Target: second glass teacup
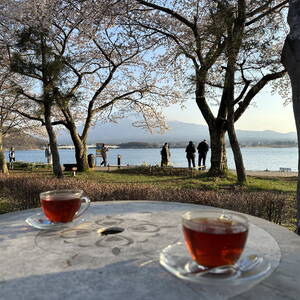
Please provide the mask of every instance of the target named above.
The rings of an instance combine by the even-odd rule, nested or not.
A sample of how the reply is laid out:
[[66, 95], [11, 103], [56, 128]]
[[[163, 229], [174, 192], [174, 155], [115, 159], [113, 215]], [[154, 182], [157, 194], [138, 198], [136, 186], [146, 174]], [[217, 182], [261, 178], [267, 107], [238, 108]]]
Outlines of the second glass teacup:
[[240, 214], [228, 212], [225, 213], [220, 210], [201, 210], [186, 212], [182, 217], [183, 232], [186, 246], [192, 258], [198, 265], [200, 269], [207, 269], [227, 265], [234, 265], [240, 257], [244, 249], [248, 234], [248, 229], [249, 227], [247, 218]]

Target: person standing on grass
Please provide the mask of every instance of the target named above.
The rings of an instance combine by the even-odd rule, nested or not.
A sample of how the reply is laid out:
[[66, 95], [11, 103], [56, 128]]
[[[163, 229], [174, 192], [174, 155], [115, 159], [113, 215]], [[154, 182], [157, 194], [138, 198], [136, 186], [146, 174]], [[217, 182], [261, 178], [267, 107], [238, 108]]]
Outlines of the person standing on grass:
[[52, 157], [50, 145], [49, 143], [48, 146], [45, 150], [45, 156], [48, 164], [52, 164]]
[[101, 150], [101, 155], [103, 160], [100, 165], [100, 166], [102, 165], [107, 166], [107, 157], [108, 147], [103, 144]]
[[170, 150], [168, 144], [169, 143], [165, 143], [161, 150], [161, 167], [168, 166], [168, 165], [170, 161], [170, 155], [171, 157]]
[[13, 170], [13, 164], [15, 161], [15, 151], [14, 147], [11, 147], [9, 153], [9, 169]]
[[196, 149], [194, 143], [191, 141], [190, 141], [186, 148], [185, 153], [186, 151], [186, 157], [188, 161], [188, 168], [191, 169], [191, 163], [193, 166], [194, 169], [195, 167], [195, 155]]
[[[198, 147], [197, 147], [199, 156], [198, 165], [199, 169], [201, 168], [199, 167], [204, 167], [205, 170], [205, 164], [207, 153], [209, 149], [209, 146], [206, 140], [204, 139], [203, 141], [199, 143]], [[202, 161], [202, 165], [201, 163]]]

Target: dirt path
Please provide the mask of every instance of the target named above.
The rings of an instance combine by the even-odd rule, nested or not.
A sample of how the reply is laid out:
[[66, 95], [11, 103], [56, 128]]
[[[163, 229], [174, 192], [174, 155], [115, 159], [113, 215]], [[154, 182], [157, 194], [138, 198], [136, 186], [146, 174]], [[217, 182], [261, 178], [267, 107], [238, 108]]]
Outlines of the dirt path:
[[289, 172], [271, 171], [246, 171], [246, 174], [250, 176], [254, 176], [271, 177], [296, 177], [298, 176], [298, 172]]

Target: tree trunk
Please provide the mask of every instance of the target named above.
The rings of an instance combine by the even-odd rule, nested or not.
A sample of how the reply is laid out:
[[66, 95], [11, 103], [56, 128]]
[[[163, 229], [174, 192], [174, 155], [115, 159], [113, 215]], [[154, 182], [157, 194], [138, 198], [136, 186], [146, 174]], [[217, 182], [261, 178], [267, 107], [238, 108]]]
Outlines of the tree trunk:
[[72, 138], [75, 149], [75, 155], [77, 167], [77, 171], [80, 172], [84, 172], [89, 170], [89, 167], [87, 157], [87, 152], [86, 143], [82, 141], [79, 137]]
[[3, 147], [3, 135], [0, 129], [0, 172], [3, 173], [8, 173], [7, 162], [6, 164], [5, 153]]
[[89, 170], [89, 167], [87, 158], [87, 154], [86, 145], [79, 139], [78, 138], [78, 143], [75, 143], [73, 140], [75, 149], [75, 155], [77, 166], [77, 171], [80, 172], [85, 172]]
[[44, 111], [46, 129], [48, 134], [50, 145], [53, 162], [53, 171], [54, 175], [58, 178], [62, 178], [63, 176], [62, 168], [60, 163], [60, 159], [58, 150], [57, 145], [56, 135], [51, 124], [51, 107], [46, 104], [44, 104], [45, 112]]
[[242, 185], [246, 183], [246, 175], [241, 152], [235, 130], [234, 122], [235, 122], [234, 102], [235, 96], [235, 74], [239, 50], [241, 49], [245, 23], [246, 19], [246, 0], [242, 0], [238, 2], [238, 14], [235, 18], [233, 11], [230, 12], [229, 19], [231, 19], [230, 25], [227, 30], [228, 34], [228, 47], [226, 53], [228, 60], [226, 70], [223, 92], [222, 99], [226, 103], [227, 107], [227, 130], [231, 147], [233, 152], [237, 175], [238, 180], [238, 184]]
[[68, 124], [67, 129], [69, 130], [75, 149], [75, 156], [77, 167], [77, 171], [80, 172], [84, 172], [89, 170], [89, 167], [87, 157], [87, 151], [86, 142], [84, 138], [81, 138], [77, 131], [76, 124], [69, 119], [68, 121], [67, 119]]
[[297, 132], [298, 144], [298, 172], [297, 197], [297, 226], [296, 233], [300, 236], [300, 177], [299, 173], [300, 169], [300, 1], [290, 0], [289, 5], [288, 22], [290, 26], [290, 32], [286, 38], [284, 46], [282, 53], [282, 62], [286, 69], [289, 75], [291, 81], [292, 89], [293, 108]]
[[234, 123], [232, 122], [228, 122], [228, 134], [231, 146], [233, 152], [236, 169], [238, 182], [239, 185], [243, 185], [247, 182], [245, 169], [244, 166], [242, 155], [239, 145], [237, 137], [235, 132]]
[[211, 166], [208, 172], [209, 176], [224, 176], [226, 173], [228, 169], [227, 164], [226, 149], [225, 144], [225, 135], [226, 131], [223, 129], [218, 128], [214, 127], [213, 128], [209, 127], [210, 137], [211, 141]]
[[228, 170], [227, 166], [227, 162], [225, 142], [226, 124], [226, 120], [220, 117], [216, 118], [216, 120], [214, 116], [206, 102], [205, 97], [205, 89], [207, 74], [207, 70], [203, 69], [197, 70], [197, 68], [195, 72], [196, 76], [196, 85], [195, 96], [197, 105], [203, 116], [208, 126], [209, 130], [210, 137], [211, 159], [211, 166], [208, 172], [208, 175], [213, 177], [224, 176]]

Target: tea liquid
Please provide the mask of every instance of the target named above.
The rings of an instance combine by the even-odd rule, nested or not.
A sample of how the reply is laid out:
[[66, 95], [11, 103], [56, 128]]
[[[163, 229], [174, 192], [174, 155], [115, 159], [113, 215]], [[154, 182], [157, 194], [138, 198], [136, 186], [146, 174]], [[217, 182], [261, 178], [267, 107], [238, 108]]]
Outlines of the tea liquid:
[[41, 199], [42, 210], [43, 208], [44, 213], [49, 220], [53, 222], [60, 222], [64, 223], [66, 222], [70, 222], [73, 220], [74, 216], [79, 209], [81, 205], [81, 199], [79, 198], [53, 198], [47, 197], [49, 198]]
[[245, 245], [248, 233], [248, 229], [244, 224], [229, 220], [221, 219], [195, 218], [195, 219], [187, 221], [190, 223], [183, 225], [183, 231], [186, 245], [192, 257], [198, 264], [210, 267], [214, 267], [222, 265], [233, 264], [239, 259]]

